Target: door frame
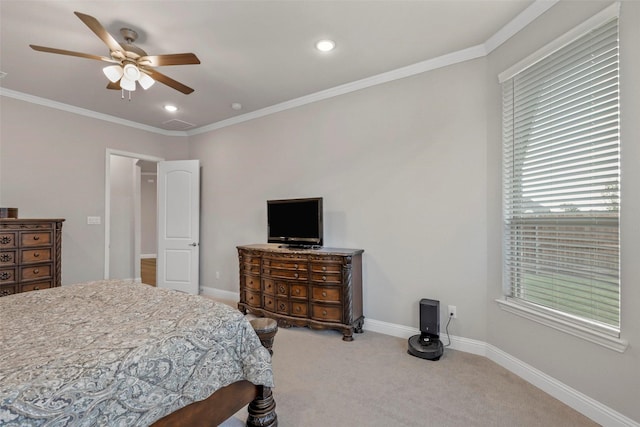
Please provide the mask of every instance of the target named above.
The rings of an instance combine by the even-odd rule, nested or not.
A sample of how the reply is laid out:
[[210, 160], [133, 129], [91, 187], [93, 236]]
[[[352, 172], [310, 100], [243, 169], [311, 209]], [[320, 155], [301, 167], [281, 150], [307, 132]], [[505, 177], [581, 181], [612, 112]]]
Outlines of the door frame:
[[[111, 155], [115, 155], [125, 157], [154, 162], [158, 163], [165, 160], [164, 158], [143, 154], [107, 148], [105, 162], [105, 193], [104, 228], [105, 232], [104, 237], [104, 279], [110, 279], [110, 253], [111, 207], [111, 199], [110, 195], [111, 185]], [[139, 239], [140, 229], [140, 225], [139, 221], [135, 221], [134, 239]], [[135, 258], [139, 260], [140, 254], [139, 244], [135, 244]], [[139, 194], [135, 195], [139, 199]], [[137, 191], [139, 192], [139, 185]]]

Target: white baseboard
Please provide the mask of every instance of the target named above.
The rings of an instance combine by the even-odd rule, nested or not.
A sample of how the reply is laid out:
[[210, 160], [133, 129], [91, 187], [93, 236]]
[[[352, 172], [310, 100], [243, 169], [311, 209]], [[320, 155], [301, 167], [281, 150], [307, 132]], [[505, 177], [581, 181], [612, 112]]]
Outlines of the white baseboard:
[[[486, 357], [501, 366], [520, 377], [601, 425], [609, 427], [640, 427], [639, 423], [572, 388], [490, 344], [480, 341], [462, 337], [450, 336], [451, 343], [449, 348]], [[396, 337], [407, 339], [421, 332], [417, 329], [411, 327], [365, 318], [363, 329]], [[217, 298], [237, 301], [239, 297], [238, 293], [203, 286], [200, 293]], [[444, 344], [449, 343], [446, 333], [441, 333], [440, 337]]]

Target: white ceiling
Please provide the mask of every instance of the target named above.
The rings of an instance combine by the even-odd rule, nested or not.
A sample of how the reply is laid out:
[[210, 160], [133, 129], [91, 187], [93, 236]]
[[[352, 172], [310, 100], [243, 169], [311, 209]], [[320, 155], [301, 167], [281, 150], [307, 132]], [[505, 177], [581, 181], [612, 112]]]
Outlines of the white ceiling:
[[[161, 129], [180, 130], [195, 129], [340, 86], [483, 44], [535, 2], [531, 0], [374, 0], [286, 0], [226, 0], [51, 1], [0, 0], [0, 71], [7, 73], [0, 83], [4, 95], [33, 96]], [[109, 57], [108, 47], [74, 15], [75, 10], [95, 17], [118, 41], [122, 40], [118, 29], [129, 26], [141, 35], [135, 43], [151, 55], [194, 52], [202, 64], [158, 67], [159, 71], [196, 90], [187, 96], [158, 82], [145, 92], [139, 89], [132, 93], [131, 101], [121, 98], [121, 91], [105, 89], [108, 82], [100, 69], [109, 64], [94, 60], [33, 51], [28, 44], [34, 44]], [[321, 38], [332, 38], [337, 44], [336, 50], [324, 54], [314, 49], [314, 43]], [[179, 112], [171, 114], [163, 111], [162, 106], [168, 103], [178, 105]], [[237, 112], [230, 107], [235, 101], [244, 107]], [[188, 123], [175, 122], [163, 123], [173, 119]]]

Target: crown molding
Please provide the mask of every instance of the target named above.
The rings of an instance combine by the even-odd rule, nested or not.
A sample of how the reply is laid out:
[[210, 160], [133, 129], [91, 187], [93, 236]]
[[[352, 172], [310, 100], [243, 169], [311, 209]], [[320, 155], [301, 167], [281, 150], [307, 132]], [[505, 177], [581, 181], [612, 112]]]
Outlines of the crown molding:
[[167, 136], [187, 136], [186, 132], [180, 131], [169, 131], [159, 128], [105, 114], [71, 105], [32, 95], [0, 87], [0, 96], [4, 96], [15, 99], [80, 115], [117, 124]]
[[556, 4], [560, 0], [535, 0], [531, 5], [482, 44], [447, 54], [393, 70], [301, 97], [207, 125], [186, 131], [170, 131], [119, 118], [101, 113], [11, 90], [0, 88], [0, 96], [5, 96], [113, 123], [167, 136], [189, 136], [201, 134], [309, 104], [374, 86], [409, 77], [440, 68], [475, 59], [485, 57]]

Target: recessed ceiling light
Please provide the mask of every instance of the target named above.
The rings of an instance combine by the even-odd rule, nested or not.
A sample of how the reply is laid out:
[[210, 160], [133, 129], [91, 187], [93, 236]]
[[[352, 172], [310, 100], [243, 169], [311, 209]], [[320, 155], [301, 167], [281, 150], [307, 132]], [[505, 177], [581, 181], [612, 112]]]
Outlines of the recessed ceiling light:
[[333, 50], [335, 47], [335, 42], [331, 40], [325, 39], [327, 40], [321, 40], [316, 43], [316, 48], [319, 50], [323, 52], [327, 52]]
[[165, 105], [164, 108], [166, 111], [171, 112], [175, 112], [179, 109], [176, 106], [172, 105]]

